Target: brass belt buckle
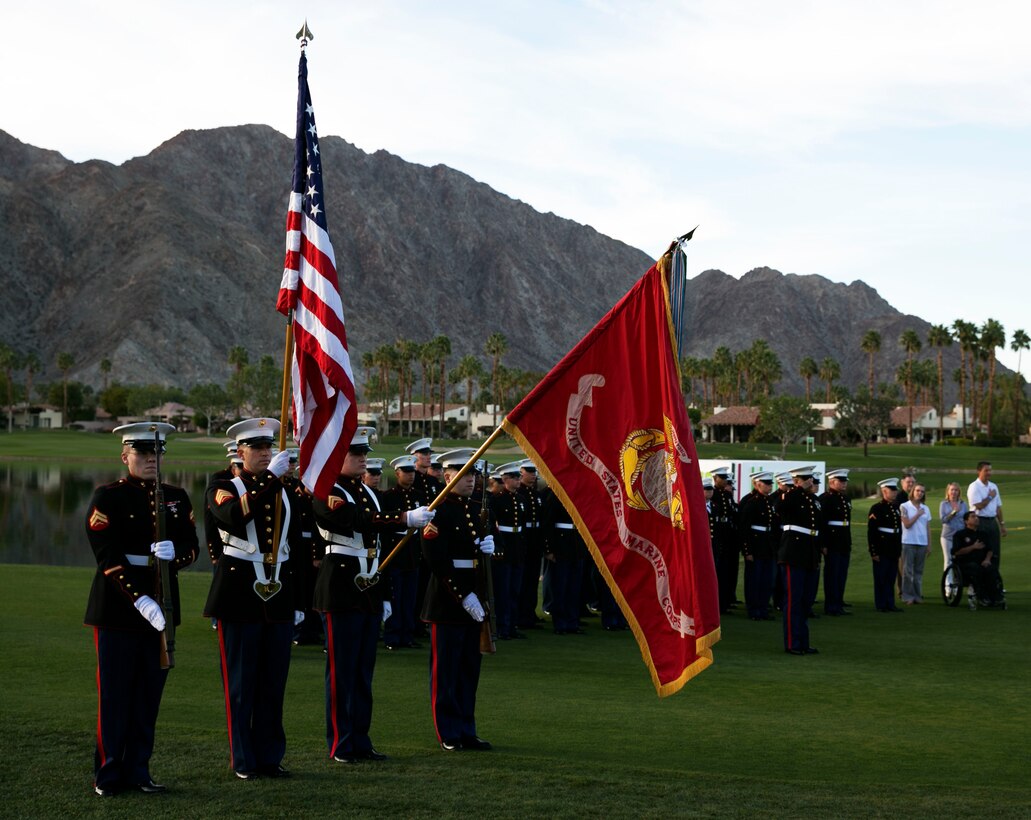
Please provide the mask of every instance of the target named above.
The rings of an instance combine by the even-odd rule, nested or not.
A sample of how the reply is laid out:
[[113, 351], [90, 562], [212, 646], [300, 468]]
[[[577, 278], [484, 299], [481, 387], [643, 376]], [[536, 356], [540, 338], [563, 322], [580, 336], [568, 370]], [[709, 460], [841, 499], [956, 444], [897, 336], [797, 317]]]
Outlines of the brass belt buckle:
[[263, 556], [263, 563], [271, 565], [275, 563], [274, 559], [274, 555], [271, 553], [264, 553]]
[[374, 548], [366, 550], [366, 557], [370, 559], [375, 558], [377, 554], [377, 549]]

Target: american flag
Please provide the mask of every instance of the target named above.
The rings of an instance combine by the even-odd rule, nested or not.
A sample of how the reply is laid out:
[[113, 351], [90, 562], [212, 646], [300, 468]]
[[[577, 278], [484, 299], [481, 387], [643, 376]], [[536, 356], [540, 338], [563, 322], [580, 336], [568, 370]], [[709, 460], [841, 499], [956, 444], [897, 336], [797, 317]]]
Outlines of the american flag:
[[293, 184], [288, 206], [284, 271], [276, 309], [287, 315], [293, 310], [294, 357], [292, 363], [292, 411], [294, 434], [300, 446], [299, 468], [302, 482], [317, 497], [326, 499], [338, 475], [357, 424], [354, 378], [348, 352], [344, 319], [333, 250], [328, 232], [323, 194], [322, 161], [307, 77], [306, 54], [302, 51], [299, 64], [297, 125]]

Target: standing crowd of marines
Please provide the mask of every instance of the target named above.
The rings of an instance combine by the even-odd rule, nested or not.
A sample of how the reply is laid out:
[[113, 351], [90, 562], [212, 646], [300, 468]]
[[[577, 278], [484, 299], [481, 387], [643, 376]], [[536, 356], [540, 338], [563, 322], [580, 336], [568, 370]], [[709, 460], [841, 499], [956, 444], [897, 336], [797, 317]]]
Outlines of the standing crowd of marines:
[[[216, 631], [232, 771], [242, 780], [288, 777], [283, 709], [292, 644], [320, 643], [326, 652], [325, 690], [326, 742], [329, 758], [343, 764], [387, 759], [371, 742], [373, 676], [380, 637], [387, 651], [420, 648], [419, 639], [430, 639], [430, 710], [438, 744], [445, 751], [488, 751], [492, 745], [477, 734], [475, 704], [484, 642], [526, 638], [525, 630], [540, 629], [538, 590], [543, 577], [543, 607], [557, 635], [585, 634], [580, 620], [588, 598], [596, 598], [605, 630], [626, 630], [627, 623], [603, 583], [589, 593], [593, 563], [568, 511], [552, 491], [539, 489], [536, 467], [528, 460], [466, 468], [475, 452], [465, 447], [433, 457], [431, 438], [418, 439], [390, 464], [397, 482], [387, 491], [379, 490], [385, 461], [370, 458], [372, 429], [359, 427], [351, 441], [339, 475], [325, 500], [313, 497], [293, 474], [297, 454], [273, 446], [281, 425], [274, 419], [255, 417], [229, 427], [228, 468], [213, 474], [205, 492], [204, 531], [214, 576], [203, 612]], [[98, 564], [84, 622], [93, 627], [97, 661], [98, 713], [94, 773], [94, 791], [105, 798], [125, 790], [162, 793], [148, 769], [160, 699], [168, 671], [160, 662], [167, 620], [182, 621], [176, 574], [196, 561], [200, 551], [192, 505], [185, 490], [155, 481], [171, 424], [138, 423], [119, 427], [126, 477], [95, 490], [85, 527]], [[827, 471], [828, 490], [819, 494], [819, 475], [812, 465], [782, 473], [761, 472], [750, 475], [751, 491], [736, 503], [730, 468], [717, 468], [703, 481], [721, 613], [733, 609], [743, 555], [745, 608], [752, 621], [772, 620], [782, 611], [784, 652], [794, 655], [818, 654], [808, 635], [822, 567], [825, 616], [850, 615], [844, 596], [852, 547], [848, 469]], [[868, 511], [867, 542], [873, 565], [875, 607], [880, 612], [894, 612], [904, 526], [899, 508], [908, 495], [895, 478], [879, 481], [881, 498]], [[1000, 585], [997, 572], [998, 546], [983, 533], [1002, 516], [996, 487], [986, 480], [951, 553], [982, 600]], [[158, 581], [167, 570], [167, 589]]]

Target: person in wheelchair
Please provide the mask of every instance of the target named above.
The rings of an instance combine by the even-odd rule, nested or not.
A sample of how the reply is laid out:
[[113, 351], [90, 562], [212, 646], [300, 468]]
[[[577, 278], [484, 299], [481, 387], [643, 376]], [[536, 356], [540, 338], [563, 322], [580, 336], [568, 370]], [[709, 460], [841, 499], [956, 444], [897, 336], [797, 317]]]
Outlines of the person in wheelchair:
[[964, 586], [972, 583], [977, 601], [981, 606], [1003, 606], [1002, 586], [997, 569], [993, 562], [993, 553], [981, 538], [978, 532], [978, 523], [976, 510], [969, 510], [964, 517], [964, 528], [954, 534], [951, 553], [954, 567], [958, 569], [962, 577], [958, 580]]

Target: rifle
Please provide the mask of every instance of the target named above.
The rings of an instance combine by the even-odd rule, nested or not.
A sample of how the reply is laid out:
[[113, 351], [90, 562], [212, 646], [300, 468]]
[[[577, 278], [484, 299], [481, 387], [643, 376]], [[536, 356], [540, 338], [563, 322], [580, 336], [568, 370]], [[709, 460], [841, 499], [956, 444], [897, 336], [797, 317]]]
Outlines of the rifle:
[[[483, 555], [487, 594], [487, 609], [488, 617], [484, 621], [481, 627], [479, 647], [482, 654], [496, 654], [495, 636], [497, 631], [492, 571], [492, 563], [493, 559], [491, 555]], [[480, 522], [481, 526], [481, 537], [486, 537], [490, 532], [486, 463], [484, 460], [482, 474], [483, 478], [481, 500]]]
[[[157, 595], [165, 617], [165, 628], [161, 633], [159, 662], [162, 669], [174, 668], [175, 637], [174, 608], [171, 593], [169, 562], [156, 559], [158, 565], [157, 584]], [[154, 440], [156, 460], [155, 497], [156, 520], [155, 525], [155, 541], [165, 540], [165, 517], [161, 476], [161, 445], [159, 432], [156, 427]]]

